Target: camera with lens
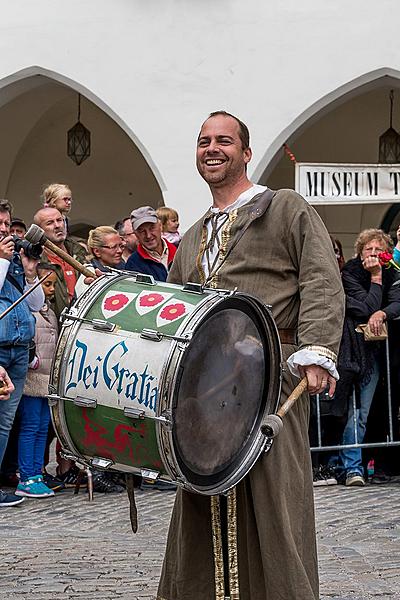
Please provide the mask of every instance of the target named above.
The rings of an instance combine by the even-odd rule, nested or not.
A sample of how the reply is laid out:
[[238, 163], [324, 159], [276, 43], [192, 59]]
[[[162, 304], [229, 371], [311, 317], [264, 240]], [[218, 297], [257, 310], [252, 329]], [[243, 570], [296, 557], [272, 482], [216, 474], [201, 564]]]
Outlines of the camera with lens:
[[32, 258], [38, 260], [39, 260], [42, 254], [43, 250], [43, 246], [39, 243], [33, 244], [24, 238], [20, 238], [16, 235], [12, 235], [13, 240], [14, 244], [14, 248], [15, 252], [19, 253], [22, 248], [25, 254], [28, 258]]

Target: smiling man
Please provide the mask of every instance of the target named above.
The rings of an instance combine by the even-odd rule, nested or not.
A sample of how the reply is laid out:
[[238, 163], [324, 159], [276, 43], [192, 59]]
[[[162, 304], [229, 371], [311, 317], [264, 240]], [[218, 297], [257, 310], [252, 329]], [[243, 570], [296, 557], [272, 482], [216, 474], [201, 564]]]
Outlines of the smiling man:
[[[213, 200], [212, 208], [183, 236], [168, 279], [172, 283], [198, 282], [210, 288], [235, 289], [258, 297], [266, 304], [270, 304], [282, 343], [283, 373], [281, 404], [285, 401], [303, 374], [307, 377], [309, 392], [314, 394], [328, 388], [333, 395], [337, 376], [335, 363], [342, 330], [343, 294], [337, 263], [328, 234], [317, 213], [302, 197], [290, 190], [273, 191], [250, 181], [245, 173], [252, 156], [247, 126], [235, 116], [218, 110], [203, 123], [197, 142], [196, 160], [199, 173], [209, 186]], [[250, 472], [226, 497], [209, 497], [178, 490], [174, 507], [158, 594], [158, 600], [187, 600], [194, 597], [203, 600], [315, 600], [319, 599], [311, 466], [308, 439], [309, 399], [305, 394], [285, 416], [283, 430], [275, 440], [270, 451], [260, 457]]]
[[155, 210], [149, 206], [144, 206], [132, 211], [131, 216], [132, 227], [138, 241], [137, 248], [128, 259], [125, 267], [127, 270], [152, 275], [157, 281], [166, 281], [168, 273], [176, 252], [176, 247], [162, 237], [162, 226]]

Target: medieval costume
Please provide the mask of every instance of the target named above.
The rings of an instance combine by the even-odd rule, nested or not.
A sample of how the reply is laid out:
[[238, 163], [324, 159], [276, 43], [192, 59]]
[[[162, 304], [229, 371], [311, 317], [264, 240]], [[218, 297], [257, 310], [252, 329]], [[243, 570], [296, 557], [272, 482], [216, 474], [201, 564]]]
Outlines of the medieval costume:
[[[308, 439], [309, 404], [307, 396], [303, 396], [285, 417], [283, 430], [273, 443], [271, 450], [260, 457], [250, 472], [226, 497], [204, 496], [178, 490], [172, 517], [157, 600], [223, 600], [227, 597], [233, 600], [313, 600], [319, 599], [311, 466]], [[283, 343], [284, 375], [280, 403], [284, 402], [298, 382], [285, 365], [287, 358], [299, 349], [308, 349], [325, 360], [335, 362], [342, 329], [343, 295], [337, 263], [328, 234], [317, 213], [301, 197], [291, 190], [253, 194], [266, 189], [256, 185], [239, 197], [238, 201], [220, 213], [221, 223], [215, 217], [218, 209], [212, 209], [187, 232], [180, 245], [168, 280], [173, 283], [206, 282], [208, 287], [234, 289], [257, 296], [266, 304], [270, 304], [278, 329], [297, 333], [298, 346]], [[222, 535], [227, 530], [228, 560], [223, 561]], [[210, 249], [210, 227], [212, 236], [218, 234], [218, 250]]]

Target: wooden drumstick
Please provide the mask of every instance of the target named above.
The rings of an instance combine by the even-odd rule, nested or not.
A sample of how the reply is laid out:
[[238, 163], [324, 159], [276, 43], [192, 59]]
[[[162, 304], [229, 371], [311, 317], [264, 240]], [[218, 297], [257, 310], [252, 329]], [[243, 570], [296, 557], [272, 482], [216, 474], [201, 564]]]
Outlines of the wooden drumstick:
[[272, 438], [276, 437], [279, 434], [283, 427], [282, 419], [302, 394], [307, 390], [308, 384], [307, 377], [304, 377], [292, 392], [287, 399], [278, 410], [276, 414], [267, 415], [264, 420], [261, 426], [261, 433], [267, 437]]
[[65, 251], [57, 246], [49, 240], [47, 238], [44, 231], [40, 227], [33, 223], [29, 228], [25, 235], [25, 239], [34, 244], [40, 244], [50, 250], [61, 258], [75, 269], [86, 277], [96, 278], [95, 274], [70, 255]]

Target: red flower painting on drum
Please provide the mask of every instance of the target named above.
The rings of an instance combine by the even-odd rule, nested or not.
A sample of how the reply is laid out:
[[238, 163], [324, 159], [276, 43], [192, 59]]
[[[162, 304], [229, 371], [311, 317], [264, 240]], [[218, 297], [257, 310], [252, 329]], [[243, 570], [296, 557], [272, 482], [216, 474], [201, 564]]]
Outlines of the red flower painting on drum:
[[121, 293], [108, 297], [105, 301], [104, 304], [104, 308], [108, 311], [118, 311], [122, 309], [129, 301], [129, 298], [125, 295]]
[[163, 301], [165, 299], [164, 296], [158, 293], [152, 293], [150, 294], [141, 296], [139, 300], [140, 307], [141, 306], [148, 307], [152, 307], [157, 305]]
[[185, 304], [181, 303], [177, 303], [175, 304], [170, 304], [164, 307], [161, 312], [159, 316], [163, 319], [170, 321], [172, 321], [178, 318], [186, 313], [186, 309]]

